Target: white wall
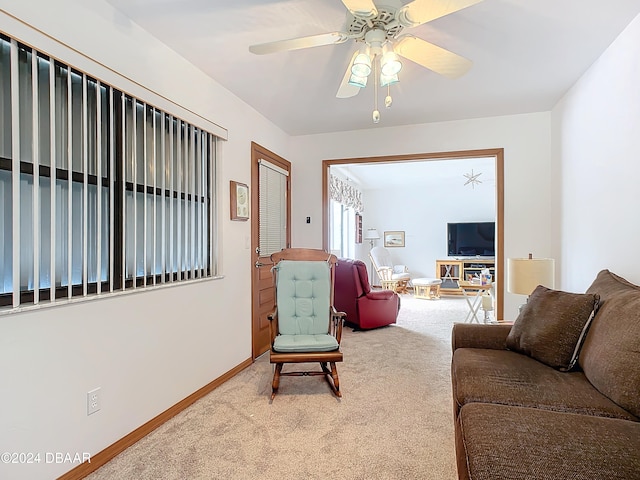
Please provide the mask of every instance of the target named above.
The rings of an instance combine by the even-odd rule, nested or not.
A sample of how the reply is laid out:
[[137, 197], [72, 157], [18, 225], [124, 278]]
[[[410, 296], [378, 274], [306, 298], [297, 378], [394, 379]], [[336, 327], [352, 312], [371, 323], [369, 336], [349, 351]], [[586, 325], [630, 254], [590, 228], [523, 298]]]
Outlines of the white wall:
[[634, 19], [609, 48], [562, 99], [552, 112], [554, 163], [557, 167], [560, 216], [556, 227], [559, 232], [559, 250], [556, 255], [560, 259], [561, 285], [571, 291], [585, 291], [599, 270], [606, 268], [640, 285], [640, 256], [637, 251], [640, 235], [640, 225], [637, 209], [640, 204], [640, 87], [640, 16]]
[[[292, 241], [294, 246], [322, 247], [322, 160], [483, 149], [503, 147], [505, 151], [505, 198], [504, 229], [505, 257], [521, 257], [531, 252], [537, 257], [551, 256], [554, 245], [551, 224], [557, 210], [552, 204], [551, 188], [550, 113], [541, 113], [476, 119], [399, 127], [384, 128], [299, 137], [292, 138], [290, 158], [294, 163], [293, 170]], [[505, 318], [515, 318], [517, 307], [524, 299], [520, 296], [505, 294]], [[316, 220], [310, 224], [303, 223], [306, 215]], [[364, 229], [369, 228], [365, 221]]]
[[[99, 62], [229, 131], [229, 140], [222, 145], [222, 162], [220, 166], [220, 242], [222, 279], [7, 315], [0, 315], [0, 361], [2, 377], [0, 384], [0, 452], [87, 452], [95, 454], [251, 356], [251, 255], [244, 242], [250, 238], [250, 223], [229, 221], [229, 179], [250, 184], [250, 142], [254, 140], [287, 159], [288, 137], [282, 131], [151, 36], [121, 16], [102, 0], [30, 0], [26, 2], [0, 0], [0, 30], [128, 91], [140, 90], [94, 62]], [[56, 477], [77, 465], [48, 463], [33, 465], [0, 465], [0, 478], [23, 479], [47, 479]], [[86, 416], [86, 393], [97, 386], [102, 388], [102, 409], [94, 415]], [[61, 44], [69, 45], [92, 59], [85, 58]], [[38, 33], [39, 30], [61, 41], [55, 41]]]

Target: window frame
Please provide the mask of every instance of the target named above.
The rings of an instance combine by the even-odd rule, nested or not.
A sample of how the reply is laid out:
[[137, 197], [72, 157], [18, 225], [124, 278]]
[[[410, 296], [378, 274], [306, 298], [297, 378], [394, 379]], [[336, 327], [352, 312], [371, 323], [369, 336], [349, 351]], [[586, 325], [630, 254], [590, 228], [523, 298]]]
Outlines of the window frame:
[[[83, 224], [68, 229], [82, 228], [82, 280], [76, 282], [67, 271], [69, 281], [54, 286], [57, 260], [53, 225], [50, 229], [50, 285], [44, 287], [39, 277], [40, 250], [35, 254], [32, 288], [23, 289], [21, 285], [22, 266], [14, 267], [21, 259], [20, 245], [16, 245], [14, 232], [19, 223], [12, 218], [12, 277], [11, 290], [0, 293], [0, 313], [8, 307], [14, 310], [46, 301], [115, 292], [217, 276], [217, 182], [218, 142], [224, 138], [169, 111], [163, 110], [35, 49], [0, 32], [0, 40], [10, 44], [9, 60], [11, 67], [10, 98], [11, 132], [9, 136], [11, 157], [6, 158], [0, 148], [0, 170], [9, 172], [11, 179], [12, 217], [16, 217], [16, 199], [20, 199], [22, 187], [13, 188], [23, 178], [33, 183], [34, 220], [32, 249], [39, 249], [39, 212], [44, 208], [40, 202], [40, 179], [47, 179], [50, 186], [49, 206], [52, 219], [57, 220], [54, 193], [59, 181], [67, 181], [67, 193], [77, 185], [82, 185]], [[37, 94], [39, 73], [34, 74], [31, 94], [32, 118], [32, 153], [30, 162], [21, 155], [19, 146], [22, 129], [15, 129], [16, 115], [13, 107], [21, 92], [13, 92], [21, 71], [15, 71], [20, 51], [31, 52], [33, 66], [48, 61], [49, 103], [49, 166], [40, 162], [38, 146], [42, 143], [36, 123], [41, 123], [40, 110], [42, 106]], [[75, 171], [72, 130], [74, 120], [67, 120], [68, 139], [59, 138], [54, 117], [62, 107], [55, 103], [56, 68], [66, 69], [68, 83], [74, 74], [82, 77], [81, 132], [81, 171]], [[134, 234], [134, 251], [127, 250], [127, 197], [130, 193], [133, 198], [135, 231], [138, 227], [136, 216], [138, 195], [142, 195], [143, 221], [143, 273], [139, 274], [136, 255], [140, 246]], [[97, 226], [96, 281], [89, 281], [87, 266], [90, 249], [87, 244], [87, 220], [102, 221], [102, 198], [106, 187], [108, 232]], [[109, 235], [106, 280], [102, 270], [101, 233]], [[152, 119], [151, 141], [153, 182], [148, 182], [148, 114]], [[142, 105], [142, 159], [139, 158], [136, 119], [139, 105]], [[171, 185], [166, 185], [166, 175], [157, 173], [158, 166], [173, 169], [175, 159], [179, 177], [174, 179], [172, 170]], [[96, 215], [90, 218], [87, 212], [90, 185], [95, 188]], [[68, 147], [65, 169], [58, 166], [57, 142]], [[127, 129], [126, 101], [135, 105], [132, 131]], [[175, 272], [173, 268], [173, 230], [167, 234], [167, 227], [175, 229], [178, 245]], [[127, 177], [126, 164], [128, 152], [133, 156], [133, 179]], [[67, 115], [71, 118], [74, 97], [69, 82]], [[88, 152], [96, 157], [95, 173], [88, 172]], [[95, 111], [88, 108], [88, 90], [95, 95]], [[152, 240], [152, 264], [148, 264], [148, 233]], [[133, 254], [133, 275], [127, 275], [127, 264]], [[127, 137], [130, 131], [134, 146], [127, 152]], [[135, 177], [140, 162], [144, 173], [142, 180]], [[167, 147], [164, 126], [171, 130]], [[103, 111], [103, 88], [105, 92], [107, 112]], [[173, 143], [177, 143], [178, 158], [174, 158]], [[157, 271], [158, 255], [162, 255], [160, 260], [161, 270]], [[173, 225], [176, 214], [180, 225]], [[74, 207], [69, 203], [69, 218]], [[153, 217], [148, 216], [151, 202]], [[153, 230], [148, 231], [148, 223], [153, 224]], [[175, 125], [176, 137], [171, 134]], [[72, 260], [64, 258], [69, 266]], [[158, 142], [162, 152], [157, 152]], [[90, 82], [96, 85], [89, 89]], [[180, 249], [182, 238], [184, 249]]]

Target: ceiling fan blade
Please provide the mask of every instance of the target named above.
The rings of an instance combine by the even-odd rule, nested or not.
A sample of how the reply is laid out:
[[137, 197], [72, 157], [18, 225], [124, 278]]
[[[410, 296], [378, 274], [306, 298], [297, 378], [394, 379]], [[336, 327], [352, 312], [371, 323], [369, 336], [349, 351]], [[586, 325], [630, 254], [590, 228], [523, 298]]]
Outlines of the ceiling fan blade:
[[249, 46], [249, 51], [255, 54], [261, 55], [285, 51], [288, 51], [332, 44], [337, 44], [345, 42], [348, 38], [343, 32], [333, 32], [329, 33], [315, 35], [271, 42]]
[[343, 3], [350, 12], [356, 17], [367, 19], [373, 18], [377, 16], [378, 14], [377, 8], [372, 0], [342, 0]]
[[411, 35], [401, 36], [398, 42], [394, 46], [394, 51], [398, 54], [424, 67], [449, 78], [456, 78], [461, 76], [467, 72], [472, 66], [472, 62], [461, 56]]
[[355, 58], [358, 54], [360, 50], [356, 50], [356, 51], [350, 60], [336, 95], [337, 98], [349, 98], [354, 96], [358, 94], [361, 88], [348, 83], [351, 75], [351, 67]]
[[397, 17], [401, 24], [407, 27], [414, 27], [455, 12], [481, 2], [483, 0], [414, 0], [397, 11]]

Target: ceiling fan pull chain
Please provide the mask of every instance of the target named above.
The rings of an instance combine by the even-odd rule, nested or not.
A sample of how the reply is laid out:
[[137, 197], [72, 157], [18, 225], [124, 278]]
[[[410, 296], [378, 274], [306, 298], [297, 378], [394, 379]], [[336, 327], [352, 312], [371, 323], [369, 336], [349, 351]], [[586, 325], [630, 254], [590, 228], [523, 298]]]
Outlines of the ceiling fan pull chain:
[[374, 55], [373, 63], [374, 71], [374, 110], [372, 115], [374, 123], [379, 123], [380, 119], [380, 113], [378, 109], [378, 73], [377, 56], [379, 55]]

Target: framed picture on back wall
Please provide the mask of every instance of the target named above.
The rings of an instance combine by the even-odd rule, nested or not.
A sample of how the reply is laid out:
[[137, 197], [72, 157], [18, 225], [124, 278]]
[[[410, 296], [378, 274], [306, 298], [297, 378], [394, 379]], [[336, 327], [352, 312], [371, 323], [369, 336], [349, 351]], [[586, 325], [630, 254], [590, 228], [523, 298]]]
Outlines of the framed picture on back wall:
[[405, 231], [384, 231], [384, 247], [405, 247]]

